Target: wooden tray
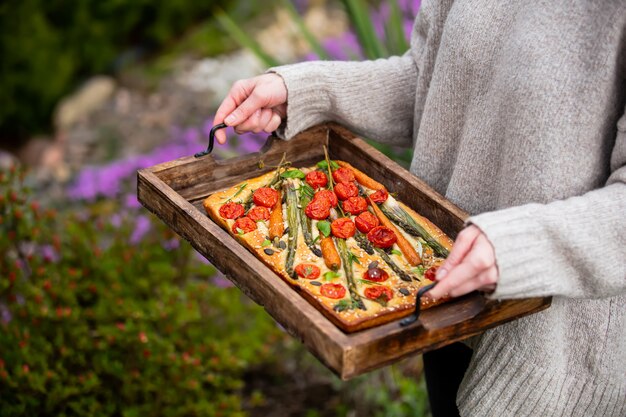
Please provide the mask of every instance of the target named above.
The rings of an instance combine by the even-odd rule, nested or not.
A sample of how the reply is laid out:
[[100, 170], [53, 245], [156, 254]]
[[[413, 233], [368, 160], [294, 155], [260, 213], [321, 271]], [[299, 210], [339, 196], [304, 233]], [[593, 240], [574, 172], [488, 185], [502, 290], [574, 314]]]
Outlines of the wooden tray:
[[[201, 202], [210, 194], [271, 170], [271, 165], [278, 165], [283, 153], [296, 166], [312, 165], [323, 158], [323, 143], [328, 146], [331, 159], [345, 160], [383, 184], [402, 201], [432, 221], [454, 239], [468, 214], [448, 201], [420, 180], [344, 128], [332, 123], [312, 128], [289, 141], [270, 137], [260, 152], [219, 162], [208, 156], [198, 158], [186, 157], [138, 171], [138, 200], [186, 240], [218, 268], [243, 292], [261, 306], [293, 336], [299, 338], [317, 358], [344, 380], [391, 363], [409, 355], [428, 351], [472, 336], [503, 323], [546, 308], [550, 305], [550, 298], [539, 298], [501, 301], [489, 300], [476, 292], [422, 312], [419, 321], [407, 327], [401, 327], [397, 321], [349, 334], [342, 332], [299, 294], [206, 215]], [[258, 169], [262, 160], [266, 168]]]

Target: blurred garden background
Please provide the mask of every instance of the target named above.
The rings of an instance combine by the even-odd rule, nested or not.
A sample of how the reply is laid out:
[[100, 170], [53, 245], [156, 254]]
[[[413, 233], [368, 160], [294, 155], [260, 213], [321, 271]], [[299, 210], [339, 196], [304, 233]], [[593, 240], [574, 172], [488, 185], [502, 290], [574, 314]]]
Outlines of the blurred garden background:
[[[201, 256], [136, 202], [136, 170], [205, 149], [214, 111], [234, 81], [261, 73], [271, 65], [318, 59], [371, 59], [404, 53], [420, 0], [269, 0], [264, 2], [213, 0], [201, 2], [190, 0], [104, 0], [96, 2], [25, 0], [0, 4], [0, 302], [0, 416], [428, 416], [428, 405], [419, 356], [344, 383], [338, 379], [272, 320], [261, 308], [247, 299]], [[231, 131], [227, 145], [215, 147], [216, 158], [226, 158], [259, 150], [266, 135], [235, 136]], [[383, 151], [406, 166], [410, 160], [410, 151], [380, 146]]]

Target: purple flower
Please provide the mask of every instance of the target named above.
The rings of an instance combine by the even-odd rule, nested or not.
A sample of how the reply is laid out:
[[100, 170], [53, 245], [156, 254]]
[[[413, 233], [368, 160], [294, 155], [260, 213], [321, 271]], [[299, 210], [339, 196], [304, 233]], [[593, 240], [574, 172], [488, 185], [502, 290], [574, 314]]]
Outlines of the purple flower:
[[209, 265], [211, 264], [203, 255], [198, 252], [195, 252], [196, 259], [202, 263], [202, 264]]
[[117, 213], [116, 213], [112, 215], [110, 219], [110, 223], [113, 227], [117, 229], [121, 227], [123, 219], [121, 215]]
[[60, 258], [58, 252], [50, 245], [44, 245], [40, 247], [41, 254], [45, 261], [54, 263], [58, 262]]
[[134, 194], [127, 194], [126, 197], [125, 202], [125, 206], [130, 209], [135, 209], [141, 207], [141, 205], [138, 200], [136, 195]]
[[143, 215], [138, 215], [135, 220], [135, 227], [130, 238], [130, 243], [134, 245], [138, 244], [149, 231], [150, 231], [151, 227], [150, 221], [148, 217]]
[[231, 281], [227, 279], [219, 272], [211, 279], [213, 283], [216, 287], [221, 288], [229, 288], [234, 287], [234, 285]]
[[9, 323], [12, 319], [12, 315], [10, 311], [4, 304], [0, 304], [0, 319], [2, 323]]
[[177, 238], [173, 238], [162, 242], [162, 244], [163, 248], [168, 251], [171, 251], [179, 248], [180, 244], [180, 240]]

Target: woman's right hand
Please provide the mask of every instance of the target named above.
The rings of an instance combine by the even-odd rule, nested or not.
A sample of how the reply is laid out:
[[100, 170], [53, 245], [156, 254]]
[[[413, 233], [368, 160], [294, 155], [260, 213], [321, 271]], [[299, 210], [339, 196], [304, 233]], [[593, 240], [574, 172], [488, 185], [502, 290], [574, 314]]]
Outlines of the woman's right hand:
[[[268, 73], [253, 78], [241, 80], [234, 83], [228, 95], [219, 106], [214, 119], [214, 125], [222, 123], [235, 127], [235, 131], [239, 134], [251, 131], [257, 133], [263, 131], [270, 133], [276, 130], [286, 115], [287, 97], [287, 90], [282, 77], [274, 73]], [[226, 143], [226, 133], [222, 130], [218, 130], [215, 135], [219, 144]]]

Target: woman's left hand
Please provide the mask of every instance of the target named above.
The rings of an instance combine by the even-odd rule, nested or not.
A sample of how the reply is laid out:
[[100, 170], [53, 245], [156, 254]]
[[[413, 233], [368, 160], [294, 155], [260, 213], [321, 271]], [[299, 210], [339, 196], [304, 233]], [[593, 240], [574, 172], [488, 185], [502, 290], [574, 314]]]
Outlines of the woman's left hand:
[[490, 292], [495, 290], [499, 277], [495, 256], [495, 250], [487, 238], [478, 227], [471, 225], [460, 232], [447, 259], [437, 272], [436, 276], [437, 286], [427, 293], [432, 298], [437, 299], [447, 294], [452, 297], [457, 297], [477, 290]]

